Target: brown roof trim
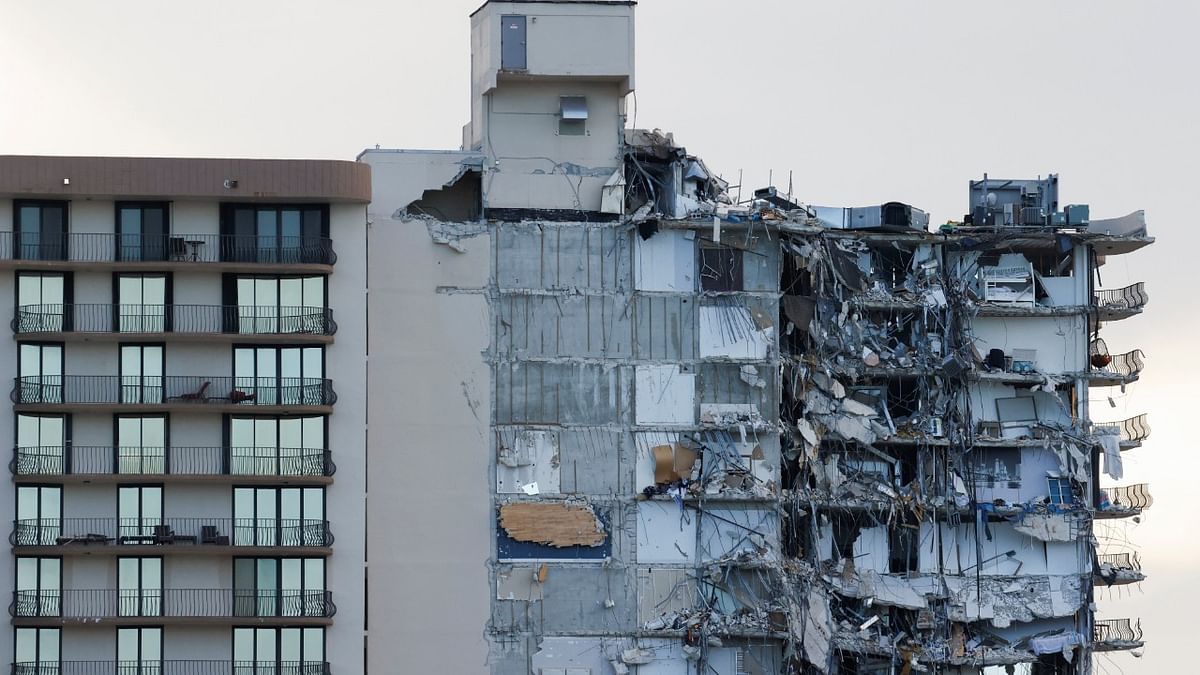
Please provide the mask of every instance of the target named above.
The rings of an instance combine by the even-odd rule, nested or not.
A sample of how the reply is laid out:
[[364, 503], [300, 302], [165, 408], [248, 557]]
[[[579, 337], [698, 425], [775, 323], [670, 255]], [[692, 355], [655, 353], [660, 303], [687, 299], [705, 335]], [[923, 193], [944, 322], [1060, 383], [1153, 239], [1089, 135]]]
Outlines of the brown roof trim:
[[[51, 197], [58, 198], [108, 196], [119, 198], [198, 199], [349, 202], [369, 203], [371, 198], [370, 165], [356, 162], [332, 160], [92, 157], [22, 156], [0, 155], [0, 197]], [[226, 187], [226, 181], [236, 181], [236, 186]]]

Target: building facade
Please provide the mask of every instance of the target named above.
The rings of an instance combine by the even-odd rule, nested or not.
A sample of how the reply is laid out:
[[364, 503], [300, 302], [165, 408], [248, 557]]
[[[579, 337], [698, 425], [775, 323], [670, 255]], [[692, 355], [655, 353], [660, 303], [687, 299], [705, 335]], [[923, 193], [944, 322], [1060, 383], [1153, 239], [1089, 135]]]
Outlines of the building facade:
[[1143, 580], [1138, 556], [1103, 537], [1095, 522], [1135, 517], [1152, 503], [1147, 486], [1123, 484], [1122, 455], [1148, 437], [1146, 417], [1093, 422], [1089, 402], [1138, 379], [1144, 360], [1135, 345], [1110, 350], [1103, 325], [1139, 315], [1148, 300], [1142, 285], [1108, 290], [1098, 281], [1105, 262], [1150, 244], [1143, 213], [1094, 220], [1085, 205], [1060, 205], [1058, 178], [970, 181], [964, 218], [940, 224], [903, 202], [856, 208], [813, 206], [769, 186], [743, 195], [663, 131], [627, 128], [625, 97], [634, 90], [634, 2], [599, 0], [485, 2], [471, 17], [471, 116], [458, 151], [365, 150], [355, 162], [256, 160], [0, 157], [0, 284], [9, 284], [12, 341], [0, 354], [10, 370], [12, 456], [11, 641], [4, 643], [14, 673], [213, 675], [432, 672], [555, 675], [1091, 674], [1094, 653], [1140, 648], [1141, 627], [1101, 602], [1104, 588]]
[[0, 642], [14, 673], [320, 673], [362, 671], [365, 450], [365, 208], [371, 189], [366, 168], [352, 162], [119, 158], [1, 157], [0, 167], [0, 283], [13, 337], [0, 356], [11, 377], [11, 412], [0, 423], [14, 442], [10, 504], [13, 524], [4, 575], [12, 581], [12, 639]]
[[[419, 400], [396, 401], [389, 381], [370, 382], [369, 595], [404, 600], [370, 603], [369, 671], [402, 660], [416, 670], [555, 675], [583, 673], [1091, 673], [1094, 652], [1141, 647], [1137, 621], [1097, 618], [1098, 589], [1143, 579], [1136, 557], [1097, 537], [1094, 521], [1135, 516], [1151, 502], [1145, 485], [1122, 485], [1121, 454], [1146, 438], [1146, 419], [1093, 422], [1088, 399], [1136, 380], [1144, 363], [1137, 348], [1109, 351], [1101, 327], [1142, 312], [1144, 288], [1105, 289], [1098, 281], [1103, 263], [1151, 243], [1142, 214], [1092, 220], [1086, 206], [1059, 204], [1057, 179], [971, 181], [965, 218], [933, 227], [922, 210], [899, 202], [857, 209], [813, 206], [770, 187], [742, 195], [659, 130], [627, 129], [622, 100], [633, 89], [632, 2], [488, 2], [472, 16], [472, 118], [459, 151], [366, 150], [358, 158], [372, 168], [370, 303], [371, 367], [423, 385]], [[403, 437], [415, 453], [375, 451]]]

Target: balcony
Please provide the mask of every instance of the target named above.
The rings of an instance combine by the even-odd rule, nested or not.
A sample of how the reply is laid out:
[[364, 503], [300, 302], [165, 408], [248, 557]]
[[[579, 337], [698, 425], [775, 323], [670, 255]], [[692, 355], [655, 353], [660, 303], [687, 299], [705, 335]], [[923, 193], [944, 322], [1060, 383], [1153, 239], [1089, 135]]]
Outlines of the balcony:
[[1143, 441], [1149, 437], [1151, 431], [1146, 413], [1121, 421], [1115, 422], [1093, 423], [1093, 431], [1097, 434], [1112, 434], [1120, 436], [1120, 449], [1124, 450], [1139, 447]]
[[1132, 626], [1129, 618], [1113, 619], [1095, 620], [1093, 634], [1093, 649], [1097, 652], [1102, 652], [1133, 649], [1139, 648], [1144, 645], [1140, 619]]
[[69, 589], [56, 591], [16, 591], [9, 611], [15, 625], [69, 625], [79, 623], [145, 623], [149, 617], [156, 623], [226, 623], [251, 619], [257, 625], [268, 623], [285, 623], [289, 625], [324, 624], [337, 612], [329, 591], [229, 589]]
[[215, 660], [179, 660], [157, 661], [86, 661], [16, 662], [12, 664], [11, 675], [331, 675], [330, 665], [326, 662], [316, 661], [276, 661], [266, 662]]
[[1092, 341], [1090, 348], [1090, 361], [1091, 369], [1088, 376], [1091, 384], [1095, 386], [1122, 386], [1137, 380], [1144, 367], [1144, 354], [1139, 348], [1116, 356], [1110, 353], [1104, 340], [1098, 338]]
[[1144, 282], [1137, 283], [1120, 289], [1098, 290], [1093, 297], [1093, 303], [1100, 321], [1112, 321], [1128, 318], [1142, 312], [1149, 299]]
[[1145, 580], [1145, 575], [1141, 572], [1140, 559], [1136, 553], [1117, 553], [1115, 554], [1101, 554], [1097, 556], [1097, 567], [1095, 571], [1096, 583], [1109, 586], [1135, 583]]
[[31, 339], [76, 340], [131, 340], [160, 339], [212, 341], [216, 337], [238, 342], [277, 341], [285, 337], [320, 342], [331, 342], [337, 327], [330, 309], [304, 306], [267, 307], [259, 306], [174, 304], [170, 305], [110, 304], [41, 304], [19, 306], [10, 325], [15, 335]]
[[329, 450], [305, 448], [221, 447], [184, 447], [42, 446], [15, 448], [10, 470], [17, 479], [32, 479], [38, 482], [118, 482], [150, 476], [157, 482], [194, 482], [209, 481], [274, 484], [284, 484], [293, 482], [328, 483], [336, 470]]
[[327, 520], [285, 518], [281, 519], [229, 518], [161, 518], [153, 519], [101, 518], [51, 518], [15, 520], [9, 543], [16, 548], [48, 549], [57, 554], [69, 552], [89, 554], [104, 552], [126, 555], [201, 554], [218, 554], [247, 551], [285, 549], [326, 549], [332, 545], [334, 539]]
[[1095, 518], [1120, 518], [1139, 514], [1154, 504], [1147, 483], [1123, 486], [1106, 487], [1100, 490], [1099, 502], [1096, 506]]
[[10, 396], [17, 410], [56, 412], [80, 411], [81, 407], [115, 411], [193, 410], [207, 408], [225, 412], [253, 410], [264, 412], [285, 413], [295, 411], [329, 412], [337, 399], [330, 380], [319, 378], [168, 376], [114, 376], [49, 375], [18, 377]]
[[29, 241], [10, 231], [0, 231], [0, 267], [71, 269], [177, 269], [200, 268], [224, 271], [251, 271], [272, 269], [327, 271], [337, 260], [330, 238], [299, 236], [268, 237], [212, 234], [173, 234], [165, 236], [109, 233], [70, 233], [57, 237], [44, 237]]

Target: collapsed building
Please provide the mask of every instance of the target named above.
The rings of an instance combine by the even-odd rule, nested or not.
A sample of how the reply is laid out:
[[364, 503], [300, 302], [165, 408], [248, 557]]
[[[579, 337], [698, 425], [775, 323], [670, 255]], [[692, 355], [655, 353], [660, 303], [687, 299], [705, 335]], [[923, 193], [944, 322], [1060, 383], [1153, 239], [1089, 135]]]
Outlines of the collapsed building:
[[[1149, 245], [1143, 213], [1093, 220], [1086, 205], [1059, 205], [1058, 178], [970, 181], [966, 217], [934, 227], [923, 210], [899, 201], [865, 208], [818, 207], [770, 186], [743, 196], [665, 132], [625, 128], [624, 98], [633, 88], [633, 2], [488, 2], [472, 16], [472, 114], [460, 152], [365, 150], [373, 175], [368, 276], [372, 373], [394, 373], [425, 384], [423, 400], [402, 407], [381, 396], [369, 397], [369, 448], [402, 439], [421, 453], [372, 453], [368, 490], [370, 671], [403, 654], [411, 667], [511, 675], [690, 674], [1091, 673], [1093, 653], [1142, 647], [1140, 626], [1126, 619], [1096, 620], [1096, 589], [1143, 580], [1137, 556], [1105, 549], [1096, 537], [1094, 521], [1137, 517], [1152, 502], [1145, 485], [1123, 485], [1122, 454], [1148, 437], [1146, 419], [1094, 422], [1088, 405], [1091, 390], [1135, 382], [1144, 364], [1141, 351], [1111, 352], [1102, 336], [1103, 324], [1139, 315], [1148, 299], [1142, 285], [1106, 290], [1099, 281], [1105, 261]], [[430, 508], [409, 514], [395, 504], [416, 497]], [[453, 487], [430, 484], [433, 474], [455, 476]], [[394, 311], [401, 300], [426, 320]], [[460, 590], [446, 607], [446, 584]]]

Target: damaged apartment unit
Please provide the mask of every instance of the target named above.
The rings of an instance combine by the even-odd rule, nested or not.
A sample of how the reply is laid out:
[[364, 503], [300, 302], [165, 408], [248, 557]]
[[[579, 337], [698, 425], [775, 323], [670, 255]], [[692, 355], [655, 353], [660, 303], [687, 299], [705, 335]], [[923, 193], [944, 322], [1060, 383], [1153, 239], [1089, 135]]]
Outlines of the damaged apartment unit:
[[361, 672], [363, 627], [365, 336], [365, 207], [370, 198], [369, 170], [353, 162], [260, 160], [33, 157], [0, 157], [0, 280], [12, 334], [0, 354], [9, 375], [11, 408], [0, 424], [13, 443], [8, 492], [11, 555], [3, 557], [3, 577], [11, 583], [10, 638], [0, 641], [0, 652], [15, 674], [97, 675], [105, 672], [168, 675]]
[[[1151, 504], [1146, 486], [1122, 485], [1121, 455], [1147, 437], [1145, 418], [1093, 422], [1088, 398], [1136, 380], [1143, 364], [1135, 345], [1109, 351], [1101, 327], [1139, 314], [1148, 299], [1141, 286], [1107, 290], [1099, 282], [1105, 261], [1149, 245], [1142, 213], [1092, 220], [1087, 206], [1059, 204], [1057, 178], [971, 181], [964, 219], [932, 226], [922, 210], [899, 202], [858, 209], [812, 206], [770, 187], [743, 196], [665, 132], [625, 128], [624, 99], [633, 88], [633, 2], [488, 2], [472, 16], [472, 111], [461, 151], [366, 150], [358, 158], [371, 166], [369, 300], [372, 373], [370, 417], [368, 671], [404, 660], [414, 670], [550, 675], [1091, 673], [1094, 652], [1141, 647], [1137, 621], [1095, 618], [1096, 589], [1143, 579], [1136, 557], [1096, 540], [1095, 520], [1134, 517]], [[416, 400], [389, 398], [397, 380], [422, 385]], [[393, 442], [408, 452], [377, 452]]]

